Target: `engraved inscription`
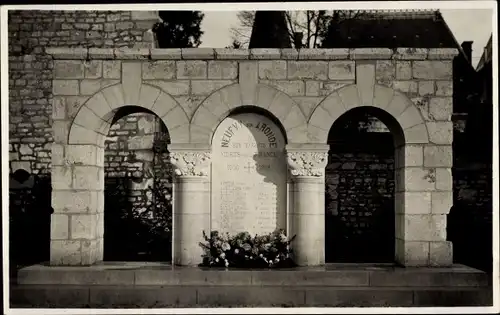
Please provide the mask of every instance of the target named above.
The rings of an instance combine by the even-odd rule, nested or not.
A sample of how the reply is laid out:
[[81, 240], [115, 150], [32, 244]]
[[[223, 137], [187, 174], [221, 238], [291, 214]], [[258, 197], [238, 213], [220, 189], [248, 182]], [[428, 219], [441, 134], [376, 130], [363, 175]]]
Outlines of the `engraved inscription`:
[[286, 228], [286, 176], [287, 172], [286, 157], [284, 153], [285, 141], [280, 129], [271, 120], [261, 115], [247, 113], [235, 115], [227, 118], [220, 124], [214, 135], [212, 153], [212, 230], [234, 233], [245, 231], [255, 234], [269, 233], [278, 227]]

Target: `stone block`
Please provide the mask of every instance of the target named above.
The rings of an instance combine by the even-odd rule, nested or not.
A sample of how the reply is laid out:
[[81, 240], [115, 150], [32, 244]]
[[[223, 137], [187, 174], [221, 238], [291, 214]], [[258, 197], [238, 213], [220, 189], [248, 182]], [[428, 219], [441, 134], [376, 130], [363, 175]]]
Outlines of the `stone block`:
[[82, 191], [54, 190], [52, 193], [52, 206], [54, 209], [55, 213], [96, 213], [98, 206], [98, 200], [97, 191]]
[[[219, 92], [215, 92], [203, 102], [202, 106], [204, 107], [215, 116], [218, 117], [225, 117], [228, 112], [229, 112], [229, 108], [226, 104], [221, 101], [221, 95]], [[260, 104], [257, 101], [256, 104]]]
[[408, 95], [408, 96], [417, 94], [418, 88], [418, 84], [416, 81], [412, 81], [408, 80], [409, 81], [393, 81], [392, 86], [392, 88], [396, 90], [404, 93]]
[[451, 79], [452, 75], [452, 71], [453, 69], [451, 61], [414, 61], [412, 70], [413, 78], [418, 79], [425, 79], [438, 80]]
[[281, 49], [281, 59], [286, 60], [298, 60], [299, 52], [300, 51], [294, 48], [284, 48], [286, 49]]
[[121, 77], [121, 61], [119, 60], [103, 60], [102, 63], [103, 78], [108, 79], [120, 79]]
[[442, 241], [446, 240], [446, 215], [438, 215], [432, 214], [418, 215], [405, 215], [405, 240], [416, 241]]
[[409, 61], [397, 61], [395, 65], [396, 65], [396, 74], [395, 78], [398, 80], [410, 80], [412, 77], [412, 71], [411, 62]]
[[424, 148], [424, 167], [452, 167], [453, 161], [453, 154], [451, 145], [449, 146], [435, 146], [429, 145]]
[[401, 239], [396, 239], [396, 247], [398, 262], [399, 262], [406, 266], [416, 266], [414, 267], [423, 266], [427, 266], [429, 263], [429, 242], [421, 241], [409, 241]]
[[325, 125], [323, 127], [319, 126], [322, 128], [326, 130], [330, 130], [331, 127], [335, 120], [346, 112], [346, 110], [342, 102], [342, 100], [339, 94], [335, 92], [331, 94], [330, 94], [327, 99], [323, 100], [320, 104], [321, 107], [329, 113], [329, 115], [333, 120], [330, 121], [329, 124]]
[[431, 192], [396, 192], [395, 194], [396, 214], [431, 214]]
[[[257, 87], [256, 94], [256, 99], [255, 104], [260, 107], [265, 109], [269, 108], [272, 103], [279, 93], [279, 90], [276, 89], [271, 87], [271, 86], [259, 84]], [[237, 96], [233, 97], [235, 98], [234, 104], [238, 104], [236, 102], [237, 100]], [[227, 105], [232, 104], [225, 101], [224, 101]], [[230, 108], [235, 107], [233, 104]], [[222, 99], [222, 94], [221, 97]]]
[[156, 11], [130, 11], [131, 13], [131, 19], [134, 21], [139, 21], [143, 20], [150, 21], [154, 21], [158, 20], [158, 12]]
[[54, 59], [63, 59], [78, 60], [82, 60], [86, 58], [88, 54], [88, 48], [78, 47], [69, 48], [65, 47], [47, 47], [45, 50], [46, 54], [51, 55], [52, 55]]
[[404, 130], [405, 143], [409, 144], [425, 144], [429, 142], [428, 134], [426, 126], [423, 122], [422, 124], [417, 125]]
[[208, 79], [232, 80], [236, 79], [238, 76], [238, 63], [234, 61], [223, 61], [215, 60], [213, 61], [208, 61]]
[[418, 94], [421, 96], [434, 95], [435, 93], [435, 81], [418, 81]]
[[66, 119], [66, 98], [64, 97], [58, 96], [54, 96], [52, 102], [52, 118], [58, 120], [62, 120]]
[[146, 84], [142, 84], [140, 88], [139, 96], [138, 99], [137, 104], [142, 107], [151, 110], [160, 94], [161, 90], [155, 87]]
[[67, 95], [68, 96], [74, 96], [79, 95], [79, 84], [78, 80], [71, 80], [65, 79], [67, 80], [54, 80], [52, 81], [52, 85], [53, 87], [52, 92], [54, 96], [60, 95], [63, 96]]
[[81, 242], [78, 240], [51, 240], [50, 259], [50, 265], [81, 265]]
[[[142, 63], [138, 62], [122, 62], [122, 83], [124, 103], [121, 104], [121, 106], [126, 105], [138, 105], [137, 103], [138, 101], [142, 78]], [[110, 103], [108, 98], [108, 103]]]
[[121, 48], [116, 48], [113, 50], [116, 59], [127, 60], [145, 60], [149, 59], [150, 53], [150, 52], [149, 48], [140, 48], [142, 47], [133, 48], [119, 47]]
[[453, 205], [453, 193], [450, 191], [439, 191], [435, 192], [431, 192], [432, 209], [432, 213], [435, 214], [447, 214], [451, 211], [450, 210]]
[[405, 129], [404, 130], [420, 124], [424, 123], [423, 118], [421, 115], [421, 113], [418, 108], [412, 105], [409, 105], [403, 112], [400, 116], [396, 118], [401, 128]]
[[95, 79], [102, 78], [103, 74], [103, 69], [102, 64], [103, 66], [103, 61], [101, 60], [90, 60], [85, 63], [85, 78], [91, 79]]
[[306, 79], [325, 80], [328, 78], [329, 64], [325, 61], [288, 61], [287, 72], [288, 79]]
[[390, 103], [384, 108], [385, 111], [390, 114], [394, 117], [399, 117], [409, 107], [413, 105], [409, 99], [405, 95], [401, 93], [396, 91], [394, 93]]
[[287, 61], [281, 60], [275, 60], [269, 61], [259, 61], [259, 79], [269, 80], [282, 79], [287, 79]]
[[436, 185], [436, 189], [442, 191], [451, 191], [453, 182], [451, 168], [445, 168], [441, 167], [435, 169]]
[[66, 161], [72, 164], [83, 165], [88, 165], [95, 166], [97, 163], [97, 154], [104, 154], [101, 148], [94, 145], [67, 145], [65, 151], [65, 157]]
[[215, 59], [215, 49], [211, 48], [182, 48], [181, 51], [182, 59], [187, 60], [208, 60]]
[[453, 104], [452, 97], [435, 97], [430, 99], [429, 106], [429, 115], [433, 120], [444, 121], [450, 121], [453, 109]]
[[92, 95], [99, 91], [101, 88], [101, 80], [97, 79], [99, 80], [81, 80], [80, 83], [80, 94], [83, 95]]
[[173, 129], [177, 127], [188, 123], [188, 120], [185, 113], [179, 105], [171, 110], [161, 118], [161, 119], [168, 124], [165, 125], [169, 126], [169, 128]]
[[207, 79], [207, 62], [200, 60], [192, 60], [188, 61], [176, 61], [177, 69], [177, 79]]
[[80, 239], [89, 240], [96, 238], [96, 232], [97, 214], [72, 214], [71, 217], [71, 239], [74, 240]]
[[428, 58], [430, 60], [435, 60], [433, 59], [442, 60], [450, 60], [452, 59], [459, 54], [459, 53], [458, 49], [454, 48], [431, 48], [429, 49]]
[[148, 81], [144, 81], [144, 83], [154, 86], [158, 87], [159, 88], [165, 92], [173, 96], [186, 95], [190, 94], [189, 93], [190, 87], [190, 80], [177, 80], [173, 81], [153, 80], [146, 80]]
[[322, 82], [319, 81], [307, 80], [305, 82], [305, 95], [308, 96], [319, 96], [320, 94], [320, 90], [322, 86]]
[[286, 114], [286, 118], [283, 122], [283, 124], [287, 130], [297, 127], [303, 124], [308, 116], [304, 116], [304, 114], [299, 106], [292, 106], [289, 110], [288, 114]]
[[212, 130], [208, 129], [192, 124], [189, 125], [189, 127], [188, 131], [190, 131], [186, 134], [190, 135], [188, 140], [192, 143], [210, 143], [211, 139]]
[[90, 190], [100, 190], [104, 188], [99, 186], [98, 171], [99, 168], [95, 166], [84, 166], [76, 165], [73, 167], [72, 180], [72, 185], [73, 189]]
[[368, 60], [379, 59], [391, 59], [393, 52], [391, 49], [387, 48], [355, 48], [350, 50], [350, 57], [355, 60], [363, 60], [370, 59]]
[[169, 49], [164, 48], [160, 49], [152, 48], [150, 51], [151, 59], [154, 60], [170, 59], [171, 60], [178, 60], [182, 59], [181, 49], [179, 48], [167, 48]]
[[407, 167], [419, 167], [423, 166], [423, 146], [419, 145], [407, 145], [398, 149], [397, 150], [397, 155], [396, 160], [397, 158], [396, 168]]
[[349, 49], [347, 48], [322, 49], [318, 49], [300, 48], [298, 58], [300, 60], [337, 60], [348, 59], [349, 55]]
[[65, 214], [55, 213], [53, 214], [52, 214], [50, 219], [51, 221], [51, 232], [50, 236], [51, 240], [65, 240], [69, 239], [69, 216]]
[[352, 85], [356, 82], [352, 80], [345, 80], [341, 81], [326, 81], [320, 82], [321, 86], [320, 84], [319, 96], [327, 96], [333, 92], [338, 90], [344, 87], [350, 85]]
[[352, 287], [348, 289], [340, 290], [329, 287], [310, 287], [305, 289], [305, 305], [308, 307], [367, 307], [379, 307], [381, 308], [389, 306], [394, 307], [411, 307], [413, 300], [413, 292], [409, 290], [403, 290], [391, 288], [379, 288], [375, 289], [369, 288]]
[[219, 89], [223, 88], [225, 86], [230, 85], [234, 83], [234, 81], [230, 80], [192, 80], [191, 83], [191, 94], [194, 95], [208, 95]]
[[206, 107], [202, 106], [200, 107], [199, 107], [196, 113], [193, 118], [192, 123], [202, 127], [210, 130], [217, 126], [218, 121], [218, 117], [211, 113]]
[[253, 104], [255, 101], [256, 85], [258, 81], [259, 76], [258, 71], [259, 66], [257, 61], [244, 61], [239, 63], [239, 78], [238, 76], [240, 87], [242, 104]]
[[360, 100], [360, 105], [367, 106], [371, 106], [373, 102], [374, 95], [375, 75], [375, 64], [371, 63], [365, 63], [357, 62], [356, 65], [356, 82], [358, 89]]
[[382, 85], [389, 86], [395, 78], [396, 74], [396, 69], [395, 62], [391, 60], [377, 60], [376, 63], [376, 79], [377, 83]]
[[249, 59], [249, 50], [245, 49], [232, 49], [220, 48], [216, 48], [215, 51], [215, 55], [216, 59], [223, 60], [245, 60]]
[[294, 96], [304, 96], [305, 94], [305, 85], [304, 81], [300, 80], [293, 80], [289, 81], [285, 80], [276, 80], [271, 81], [267, 80], [262, 80], [260, 83], [264, 84], [269, 85], [286, 94], [293, 97]]
[[417, 167], [405, 167], [402, 171], [403, 180], [400, 182], [404, 183], [404, 190], [410, 192], [416, 192], [433, 191], [435, 188], [435, 183], [436, 179], [434, 177], [435, 175], [432, 169], [428, 169]]
[[[102, 60], [103, 59], [114, 59], [115, 57], [114, 50], [111, 48], [96, 48], [92, 47], [94, 48], [89, 48], [88, 53], [88, 57], [93, 60], [98, 59]], [[80, 59], [85, 59], [86, 57], [82, 58]]]
[[105, 122], [95, 113], [86, 106], [83, 106], [78, 113], [75, 118], [73, 122], [73, 123], [90, 130], [98, 132], [102, 127], [102, 126]]
[[396, 54], [394, 55], [395, 59], [400, 60], [423, 60], [427, 59], [429, 49], [425, 48], [397, 48]]
[[453, 82], [451, 81], [437, 81], [436, 84], [436, 96], [452, 96], [453, 94]]
[[361, 104], [359, 97], [359, 93], [358, 89], [356, 85], [351, 85], [338, 90], [337, 92], [344, 105], [344, 107], [346, 111], [357, 107]]
[[67, 190], [71, 189], [72, 181], [72, 170], [70, 167], [64, 166], [52, 166], [52, 175], [51, 177], [52, 189], [57, 190]]
[[258, 60], [267, 60], [280, 59], [281, 55], [281, 50], [276, 48], [252, 48], [254, 49], [250, 49], [249, 59]]
[[430, 265], [432, 266], [447, 267], [453, 265], [453, 250], [452, 243], [448, 241], [442, 241], [440, 242], [430, 242], [429, 247], [430, 245], [430, 251], [429, 255]]
[[84, 78], [84, 63], [80, 60], [54, 60], [54, 79], [80, 79]]
[[436, 144], [444, 144], [451, 145], [453, 141], [453, 122], [438, 121], [440, 122], [428, 122], [426, 123], [429, 135], [429, 139], [431, 143]]
[[162, 60], [158, 61], [154, 61], [146, 62], [142, 63], [142, 79], [157, 79], [168, 80], [175, 79], [176, 71], [176, 65], [175, 61], [171, 60]]
[[[329, 112], [320, 105], [314, 111], [312, 115], [309, 120], [309, 124], [313, 126], [315, 126], [322, 129], [329, 129], [328, 126], [331, 126], [335, 120], [335, 118], [330, 115]], [[331, 107], [333, 108], [331, 109], [338, 108], [338, 106], [336, 107]], [[343, 111], [343, 108], [339, 109]]]
[[66, 144], [68, 140], [68, 135], [69, 131], [70, 121], [64, 120], [53, 120], [52, 127], [52, 131], [55, 144], [56, 143]]
[[375, 85], [374, 90], [374, 96], [373, 105], [379, 108], [384, 109], [388, 106], [390, 102], [391, 102], [394, 95], [394, 90], [391, 89], [387, 87], [379, 85]]
[[330, 61], [328, 65], [329, 67], [328, 74], [328, 78], [331, 80], [354, 80], [355, 78], [355, 62], [353, 61]]

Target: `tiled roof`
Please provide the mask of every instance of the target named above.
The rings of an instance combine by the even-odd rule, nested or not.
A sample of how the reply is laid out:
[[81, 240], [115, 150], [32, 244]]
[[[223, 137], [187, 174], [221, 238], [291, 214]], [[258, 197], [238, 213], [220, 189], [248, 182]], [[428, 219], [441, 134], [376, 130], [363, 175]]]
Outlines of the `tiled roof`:
[[370, 47], [404, 47], [427, 48], [460, 48], [454, 36], [442, 17], [439, 11], [435, 10], [370, 10], [368, 11], [362, 11], [353, 19], [348, 19], [343, 21], [336, 25], [330, 32], [331, 38], [323, 43], [325, 47], [334, 48], [349, 47], [353, 48]]

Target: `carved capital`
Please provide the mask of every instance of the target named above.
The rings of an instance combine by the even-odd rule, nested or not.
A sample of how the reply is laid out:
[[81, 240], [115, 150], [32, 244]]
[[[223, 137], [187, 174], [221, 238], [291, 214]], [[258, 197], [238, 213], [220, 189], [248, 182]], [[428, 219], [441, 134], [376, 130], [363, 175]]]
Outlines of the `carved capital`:
[[209, 152], [199, 151], [180, 151], [178, 152], [171, 152], [169, 156], [170, 156], [170, 161], [174, 168], [175, 175], [180, 176], [208, 176], [208, 168], [210, 164], [210, 160], [211, 156]]
[[324, 175], [324, 171], [328, 161], [328, 152], [322, 152], [297, 151], [299, 152], [287, 152], [287, 161], [290, 171], [291, 175], [295, 176], [299, 176], [320, 177]]

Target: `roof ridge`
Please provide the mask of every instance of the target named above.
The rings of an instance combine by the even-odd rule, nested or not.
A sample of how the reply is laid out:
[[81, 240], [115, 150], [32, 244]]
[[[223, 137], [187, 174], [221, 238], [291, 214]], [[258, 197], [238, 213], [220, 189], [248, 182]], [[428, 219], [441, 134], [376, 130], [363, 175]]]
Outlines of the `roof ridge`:
[[388, 10], [361, 10], [360, 12], [369, 14], [365, 15], [361, 14], [359, 18], [364, 19], [401, 19], [406, 18], [410, 19], [421, 18], [437, 18], [441, 16], [440, 11], [436, 9], [437, 10], [425, 9], [406, 9], [402, 10], [394, 9]]

